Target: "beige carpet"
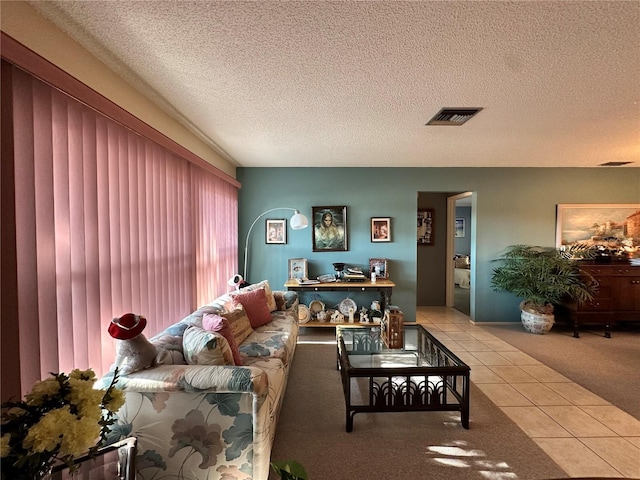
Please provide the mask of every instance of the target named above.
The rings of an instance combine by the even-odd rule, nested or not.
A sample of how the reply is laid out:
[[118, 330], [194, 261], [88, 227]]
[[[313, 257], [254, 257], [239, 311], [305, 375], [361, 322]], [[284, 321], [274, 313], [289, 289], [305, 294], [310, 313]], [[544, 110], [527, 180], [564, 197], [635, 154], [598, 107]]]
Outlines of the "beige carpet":
[[354, 432], [345, 433], [345, 409], [339, 373], [336, 369], [336, 357], [334, 331], [315, 331], [301, 336], [300, 341], [319, 340], [327, 344], [299, 344], [294, 358], [283, 406], [278, 424], [272, 459], [277, 460], [295, 459], [305, 466], [311, 480], [372, 479], [490, 479], [494, 480], [566, 478], [566, 474], [554, 463], [472, 383], [471, 399], [470, 430], [461, 427], [459, 414], [444, 412], [382, 413], [371, 414], [359, 413], [354, 418]]
[[640, 325], [631, 323], [613, 326], [611, 338], [604, 338], [604, 328], [592, 325], [583, 327], [579, 338], [574, 338], [572, 328], [565, 324], [556, 324], [547, 335], [533, 335], [525, 332], [519, 323], [482, 327], [486, 330], [551, 368], [561, 374], [635, 417], [640, 419]]

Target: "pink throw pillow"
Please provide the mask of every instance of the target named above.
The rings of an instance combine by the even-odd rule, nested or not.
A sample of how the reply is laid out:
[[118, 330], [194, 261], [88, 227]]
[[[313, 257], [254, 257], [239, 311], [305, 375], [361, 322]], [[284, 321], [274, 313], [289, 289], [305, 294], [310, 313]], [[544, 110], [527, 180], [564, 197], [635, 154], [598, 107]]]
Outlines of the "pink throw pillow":
[[210, 331], [219, 333], [227, 340], [232, 352], [235, 365], [242, 365], [239, 349], [234, 336], [231, 330], [230, 325], [227, 319], [216, 314], [210, 313], [205, 313], [203, 317], [202, 324], [204, 329]]
[[270, 322], [271, 320], [271, 314], [268, 306], [264, 288], [260, 288], [252, 291], [231, 294], [234, 301], [241, 304], [245, 310], [250, 321], [252, 328], [256, 328]]

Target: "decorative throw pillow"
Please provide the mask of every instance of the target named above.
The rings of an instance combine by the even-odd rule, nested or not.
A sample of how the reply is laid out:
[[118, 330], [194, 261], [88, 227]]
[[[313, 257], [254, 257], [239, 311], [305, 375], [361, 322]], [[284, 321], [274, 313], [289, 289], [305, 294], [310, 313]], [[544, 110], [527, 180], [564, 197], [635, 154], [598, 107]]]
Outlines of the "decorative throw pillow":
[[250, 285], [239, 290], [241, 292], [253, 291], [262, 288], [265, 290], [265, 295], [268, 307], [271, 312], [275, 311], [278, 309], [275, 298], [273, 292], [270, 287], [268, 280], [264, 280], [258, 283]]
[[237, 344], [230, 327], [229, 321], [225, 318], [219, 315], [211, 313], [206, 313], [203, 315], [202, 324], [204, 329], [210, 331], [217, 332], [224, 336], [230, 346], [233, 356], [235, 365], [242, 365], [242, 362]]
[[188, 364], [193, 365], [234, 365], [234, 361], [232, 352], [226, 339], [220, 333], [208, 331], [196, 326], [191, 326], [184, 332], [183, 343], [184, 356]]
[[231, 294], [232, 297], [237, 304], [241, 304], [244, 308], [250, 321], [252, 328], [256, 328], [270, 322], [271, 320], [271, 314], [266, 300], [266, 296], [264, 288], [256, 289], [256, 290]]
[[228, 320], [232, 335], [234, 336], [238, 348], [253, 331], [248, 317], [242, 305], [241, 305], [231, 311], [221, 315]]

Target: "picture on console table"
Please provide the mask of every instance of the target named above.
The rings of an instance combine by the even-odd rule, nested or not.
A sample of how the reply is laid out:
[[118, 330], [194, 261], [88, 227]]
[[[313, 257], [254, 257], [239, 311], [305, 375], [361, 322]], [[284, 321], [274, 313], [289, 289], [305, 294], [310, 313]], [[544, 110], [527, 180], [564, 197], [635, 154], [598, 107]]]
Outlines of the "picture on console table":
[[640, 228], [640, 204], [557, 204], [556, 247], [560, 248], [580, 244], [593, 245], [609, 254], [618, 255], [640, 254], [638, 243]]
[[347, 251], [347, 225], [346, 206], [322, 206], [320, 207], [312, 207], [312, 211], [314, 227], [312, 233], [313, 252], [332, 251]]
[[308, 262], [306, 258], [294, 258], [288, 260], [288, 271], [289, 279], [297, 279], [304, 280], [308, 278]]
[[388, 267], [388, 263], [386, 258], [369, 258], [369, 274], [375, 273], [377, 278], [384, 279], [389, 278]]

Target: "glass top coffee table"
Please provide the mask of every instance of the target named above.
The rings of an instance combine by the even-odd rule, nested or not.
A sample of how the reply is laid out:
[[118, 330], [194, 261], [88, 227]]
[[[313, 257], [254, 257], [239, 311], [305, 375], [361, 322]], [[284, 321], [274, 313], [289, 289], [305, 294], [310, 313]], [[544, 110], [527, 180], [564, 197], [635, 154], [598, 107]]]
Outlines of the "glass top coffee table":
[[469, 381], [470, 368], [419, 324], [404, 324], [404, 347], [399, 349], [390, 349], [385, 346], [379, 326], [360, 326], [340, 325], [336, 327], [338, 355], [337, 359], [342, 381], [346, 407], [346, 432], [353, 431], [353, 417], [360, 412], [456, 411], [460, 411], [462, 427], [469, 429]]

